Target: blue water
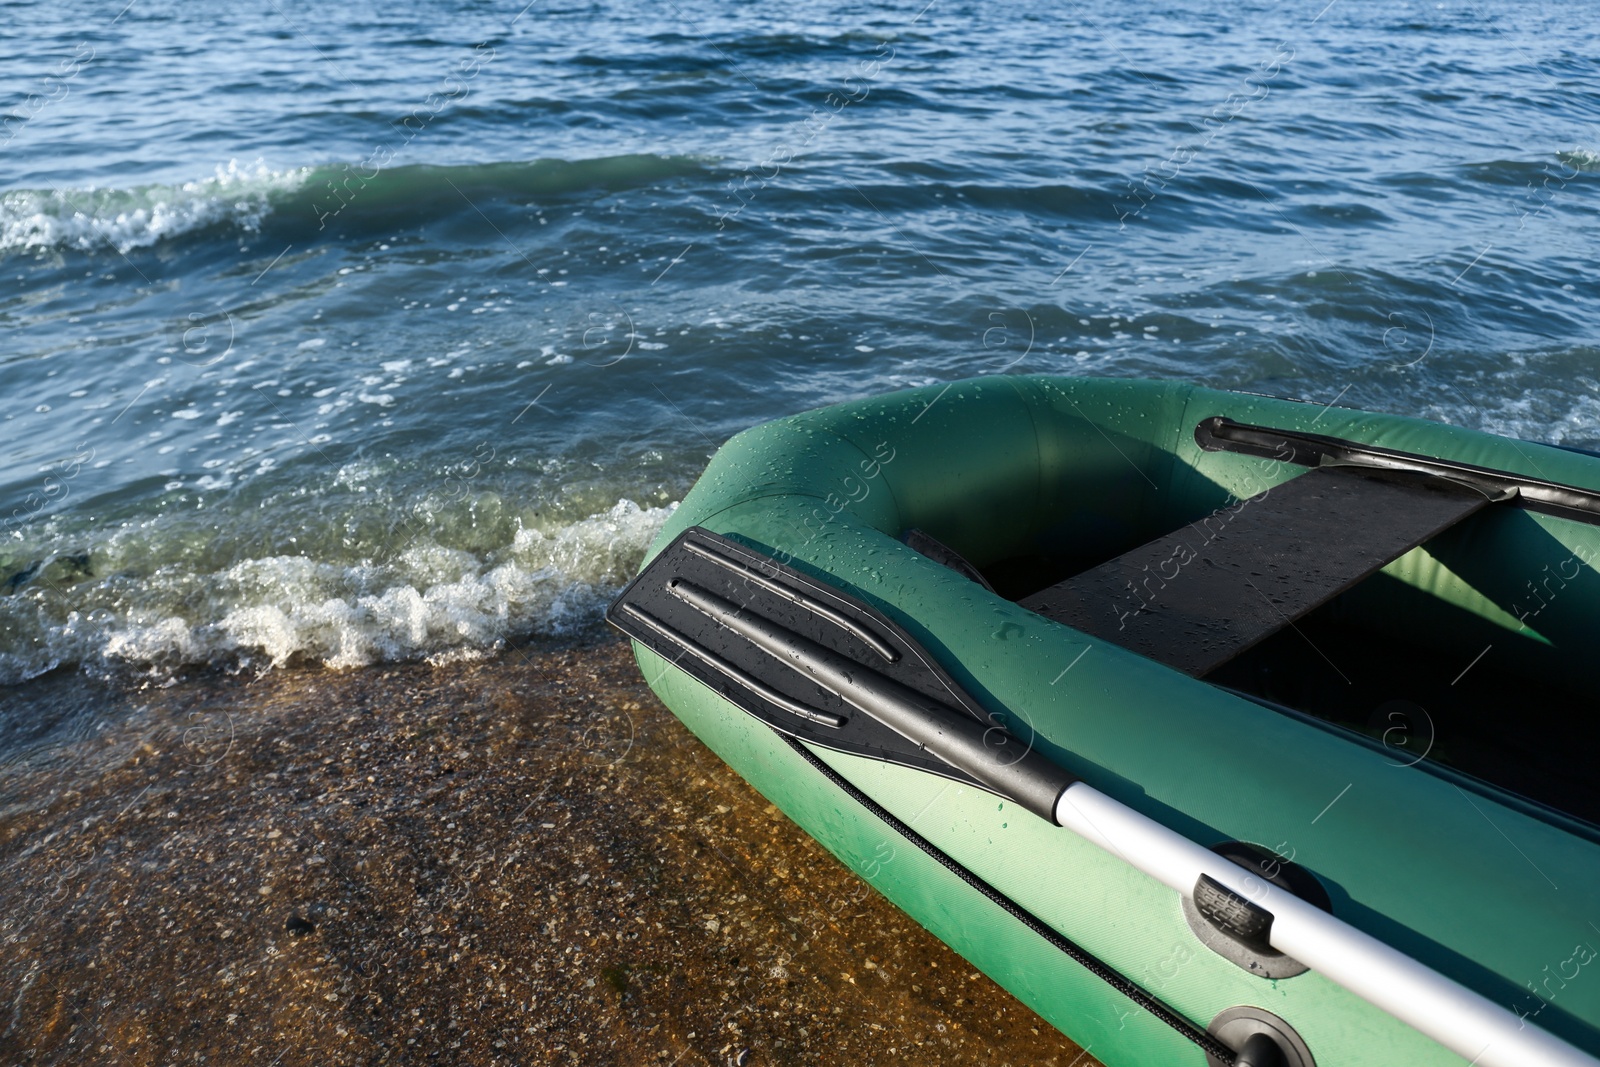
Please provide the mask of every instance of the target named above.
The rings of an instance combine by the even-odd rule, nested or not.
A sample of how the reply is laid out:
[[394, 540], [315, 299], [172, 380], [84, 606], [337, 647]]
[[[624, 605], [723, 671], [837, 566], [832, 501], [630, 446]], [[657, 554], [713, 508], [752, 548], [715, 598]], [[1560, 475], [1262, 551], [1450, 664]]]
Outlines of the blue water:
[[418, 3], [413, 5], [119, 1], [7, 5], [0, 25], [0, 319], [6, 327], [0, 358], [0, 678], [18, 699], [62, 674], [159, 685], [190, 669], [484, 656], [517, 639], [584, 634], [716, 446], [746, 425], [847, 397], [982, 374], [1035, 372], [1176, 378], [1420, 416], [1522, 437], [1600, 447], [1599, 77], [1584, 5], [1441, 3], [849, 3]]

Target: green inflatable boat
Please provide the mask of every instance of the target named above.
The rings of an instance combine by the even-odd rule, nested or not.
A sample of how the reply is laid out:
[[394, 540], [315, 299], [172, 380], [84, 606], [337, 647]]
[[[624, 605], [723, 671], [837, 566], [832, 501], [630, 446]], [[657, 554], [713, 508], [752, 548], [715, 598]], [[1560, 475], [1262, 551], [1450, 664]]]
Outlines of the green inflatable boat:
[[1411, 419], [1156, 381], [997, 376], [834, 406], [759, 426], [735, 437], [714, 458], [611, 611], [656, 693], [705, 743], [842, 861], [967, 959], [1108, 1065], [1234, 1064], [1240, 1067], [1523, 1066], [1600, 1064], [1600, 734], [1593, 657], [1600, 645], [1600, 457]]

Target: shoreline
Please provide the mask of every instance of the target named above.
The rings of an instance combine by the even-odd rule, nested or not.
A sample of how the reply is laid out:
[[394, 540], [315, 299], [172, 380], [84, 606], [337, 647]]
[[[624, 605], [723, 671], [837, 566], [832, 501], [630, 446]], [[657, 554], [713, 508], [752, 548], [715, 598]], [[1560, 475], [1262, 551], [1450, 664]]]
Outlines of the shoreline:
[[44, 1063], [272, 1062], [276, 1065], [401, 1062], [763, 1065], [856, 1063], [1092, 1064], [1076, 1046], [918, 927], [818, 846], [704, 748], [648, 691], [621, 639], [570, 648], [514, 648], [492, 660], [445, 666], [393, 664], [346, 671], [278, 670], [253, 680], [199, 678], [139, 697], [124, 717], [0, 767], [0, 964], [12, 993], [0, 1059]]

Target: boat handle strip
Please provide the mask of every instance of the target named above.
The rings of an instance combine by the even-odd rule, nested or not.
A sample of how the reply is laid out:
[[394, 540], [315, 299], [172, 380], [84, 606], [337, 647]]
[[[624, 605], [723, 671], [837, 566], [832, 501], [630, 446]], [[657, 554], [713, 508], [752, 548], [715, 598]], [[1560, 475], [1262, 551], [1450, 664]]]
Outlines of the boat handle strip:
[[631, 604], [623, 604], [619, 610], [651, 630], [666, 641], [679, 647], [704, 664], [722, 674], [730, 680], [750, 690], [768, 702], [800, 718], [836, 729], [842, 728], [847, 720], [841, 716], [806, 706], [769, 687], [732, 664], [725, 662], [687, 637], [671, 630], [653, 616]]
[[1270, 913], [1268, 936], [1271, 947], [1290, 956], [1471, 1062], [1476, 1067], [1600, 1067], [1599, 1060], [1395, 949], [1079, 781], [1062, 794], [1055, 821], [1183, 895], [1190, 896], [1204, 877]]
[[772, 580], [753, 568], [744, 565], [693, 541], [685, 540], [682, 546], [688, 551], [759, 586], [850, 633], [891, 663], [899, 661], [900, 652], [885, 640], [867, 628], [850, 619], [842, 613], [815, 599]]
[[1528, 508], [1600, 525], [1600, 492], [1476, 465], [1374, 446], [1336, 437], [1241, 423], [1218, 415], [1201, 420], [1193, 432], [1197, 443], [1206, 451], [1228, 451], [1308, 466], [1343, 465], [1435, 476], [1470, 486], [1496, 501], [1513, 499]]

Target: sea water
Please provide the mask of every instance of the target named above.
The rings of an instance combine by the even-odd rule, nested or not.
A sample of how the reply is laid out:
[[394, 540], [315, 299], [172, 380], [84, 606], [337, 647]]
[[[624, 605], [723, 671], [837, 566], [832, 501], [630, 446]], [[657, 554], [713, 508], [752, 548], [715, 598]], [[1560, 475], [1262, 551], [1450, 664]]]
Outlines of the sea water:
[[8, 5], [0, 63], [0, 651], [7, 745], [32, 740], [53, 679], [162, 686], [187, 672], [485, 657], [527, 638], [582, 639], [716, 447], [741, 428], [824, 403], [978, 375], [1030, 373], [1162, 377], [1361, 407], [1575, 446], [1600, 446], [1599, 132], [1592, 14], [1580, 5], [1463, 2], [1001, 3], [462, 2], [230, 5], [200, 0]]

